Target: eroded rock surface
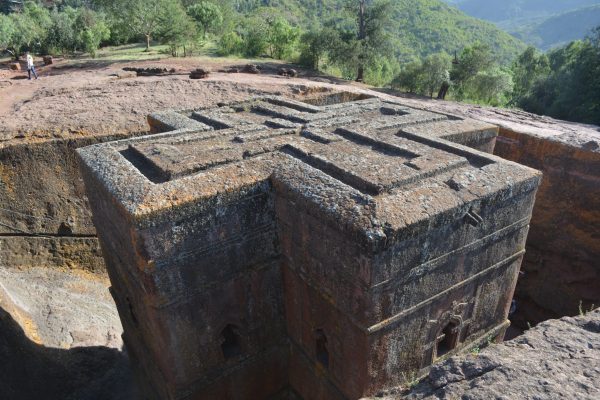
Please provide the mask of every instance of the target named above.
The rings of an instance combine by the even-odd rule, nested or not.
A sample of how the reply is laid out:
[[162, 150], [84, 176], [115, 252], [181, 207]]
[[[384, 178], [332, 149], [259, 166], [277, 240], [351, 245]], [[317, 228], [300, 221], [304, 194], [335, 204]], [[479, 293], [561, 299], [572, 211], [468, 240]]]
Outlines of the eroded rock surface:
[[[431, 399], [534, 399], [538, 400], [551, 399], [600, 399], [600, 308], [583, 316], [563, 318], [544, 322], [514, 340], [485, 348], [478, 354], [454, 357], [439, 365], [434, 366], [426, 379], [412, 390], [405, 398], [412, 400]], [[388, 399], [401, 398], [400, 395], [386, 397]]]
[[114, 303], [108, 291], [108, 279], [82, 271], [71, 271], [43, 268], [16, 269], [2, 266], [0, 273], [0, 399], [89, 400], [96, 399], [119, 400], [132, 400], [137, 396], [126, 353], [122, 351], [121, 326]]

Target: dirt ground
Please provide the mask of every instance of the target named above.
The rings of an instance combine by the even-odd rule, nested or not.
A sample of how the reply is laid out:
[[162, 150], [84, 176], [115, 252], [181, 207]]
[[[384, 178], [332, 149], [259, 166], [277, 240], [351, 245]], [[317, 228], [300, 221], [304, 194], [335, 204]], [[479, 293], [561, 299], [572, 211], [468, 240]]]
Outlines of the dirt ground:
[[[524, 112], [425, 99], [371, 88], [365, 85], [300, 70], [298, 78], [288, 78], [277, 75], [278, 69], [288, 65], [273, 61], [260, 62], [263, 72], [259, 75], [219, 72], [233, 65], [245, 65], [245, 60], [199, 57], [195, 58], [171, 58], [149, 61], [132, 61], [86, 60], [82, 62], [59, 60], [50, 66], [38, 68], [40, 80], [26, 80], [26, 71], [12, 72], [4, 65], [0, 65], [0, 146], [17, 142], [111, 134], [147, 132], [146, 115], [157, 110], [174, 109], [190, 109], [210, 105], [223, 101], [234, 101], [266, 93], [298, 98], [333, 91], [344, 91], [374, 94], [379, 96], [400, 95], [407, 105], [470, 117], [498, 124], [507, 128], [564, 141], [581, 146], [592, 140], [600, 141], [600, 128], [561, 121]], [[124, 67], [156, 67], [174, 69], [175, 73], [162, 76], [133, 77], [123, 72]], [[188, 76], [190, 71], [200, 67], [211, 70], [210, 77], [202, 80], [191, 80]]]
[[[333, 78], [314, 76], [302, 71], [300, 77], [292, 79], [278, 76], [277, 71], [283, 64], [273, 62], [263, 63], [261, 75], [217, 72], [232, 65], [240, 65], [240, 60], [208, 59], [169, 59], [152, 61], [107, 63], [102, 61], [79, 63], [61, 60], [50, 66], [39, 68], [40, 80], [27, 80], [25, 71], [15, 72], [0, 68], [0, 143], [35, 140], [121, 133], [142, 132], [147, 130], [146, 115], [156, 110], [173, 109], [190, 109], [225, 101], [232, 101], [267, 93], [291, 96], [299, 96], [309, 94], [313, 91], [336, 89], [343, 84], [343, 90], [364, 90], [362, 86]], [[174, 74], [162, 76], [132, 77], [123, 71], [123, 67], [157, 67], [176, 70]], [[189, 72], [199, 66], [213, 71], [208, 79], [192, 80], [188, 77]]]

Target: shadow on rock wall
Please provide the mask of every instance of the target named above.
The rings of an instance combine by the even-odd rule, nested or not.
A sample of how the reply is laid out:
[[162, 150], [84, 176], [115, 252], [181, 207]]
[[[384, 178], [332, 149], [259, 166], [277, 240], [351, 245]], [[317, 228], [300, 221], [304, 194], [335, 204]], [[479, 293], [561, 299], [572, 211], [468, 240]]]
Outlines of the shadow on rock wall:
[[133, 383], [133, 377], [130, 371], [129, 362], [126, 354], [118, 350], [102, 346], [73, 348], [68, 350], [44, 347], [29, 340], [19, 325], [7, 312], [0, 308], [0, 398], [16, 400], [36, 399], [59, 400], [127, 400], [139, 398]]

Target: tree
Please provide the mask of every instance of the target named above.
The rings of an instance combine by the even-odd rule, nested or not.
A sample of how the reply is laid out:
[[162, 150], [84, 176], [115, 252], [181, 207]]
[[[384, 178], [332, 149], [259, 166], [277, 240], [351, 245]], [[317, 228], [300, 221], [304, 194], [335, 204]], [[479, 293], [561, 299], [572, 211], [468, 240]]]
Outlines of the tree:
[[0, 14], [0, 50], [6, 51], [10, 51], [13, 44], [13, 37], [15, 34], [15, 28], [13, 20], [9, 15]]
[[267, 19], [267, 35], [266, 40], [269, 53], [270, 56], [278, 59], [282, 59], [289, 56], [298, 38], [300, 33], [299, 29], [291, 26], [287, 20], [280, 16], [276, 16]]
[[267, 26], [265, 20], [254, 15], [245, 19], [242, 26], [243, 50], [244, 55], [248, 57], [256, 57], [264, 54], [268, 46], [267, 37]]
[[1, 23], [3, 27], [1, 29], [8, 33], [0, 39], [3, 44], [4, 49], [12, 55], [17, 61], [22, 53], [28, 50], [32, 51], [41, 49], [42, 45], [46, 40], [48, 29], [51, 24], [51, 20], [48, 10], [36, 3], [27, 2], [22, 12], [14, 12], [7, 16], [3, 17]]
[[490, 69], [494, 64], [494, 58], [491, 49], [487, 44], [477, 43], [467, 48], [462, 51], [457, 63], [453, 67], [451, 73], [451, 79], [457, 89], [457, 98], [462, 99], [469, 88], [468, 85], [470, 80], [474, 78], [478, 73]]
[[417, 60], [404, 64], [401, 68], [400, 73], [396, 76], [392, 82], [392, 87], [401, 90], [405, 90], [409, 93], [416, 93], [424, 85], [422, 84], [423, 78], [423, 70], [421, 61]]
[[224, 55], [238, 54], [242, 52], [243, 48], [243, 39], [235, 31], [231, 31], [222, 35], [219, 41], [218, 46], [218, 51], [219, 55]]
[[214, 3], [207, 1], [201, 1], [192, 5], [187, 8], [187, 12], [201, 27], [203, 39], [205, 37], [207, 32], [220, 26], [223, 22], [223, 16], [220, 8]]
[[101, 42], [108, 39], [110, 36], [110, 31], [106, 23], [105, 23], [103, 15], [95, 12], [83, 6], [82, 8], [78, 9], [78, 13], [74, 23], [74, 29], [76, 36], [77, 44], [79, 48], [88, 53], [94, 58], [99, 47]]
[[357, 52], [352, 58], [356, 61], [356, 66], [357, 70], [356, 81], [360, 82], [364, 81], [364, 73], [365, 67], [369, 60], [379, 55], [384, 55], [384, 51], [389, 43], [389, 38], [386, 32], [386, 28], [390, 20], [391, 3], [386, 0], [350, 0], [346, 7], [355, 12], [356, 18], [356, 45], [350, 45], [348, 49]]
[[472, 79], [472, 87], [471, 98], [482, 101], [493, 106], [501, 106], [506, 104], [513, 89], [513, 82], [511, 74], [507, 71], [498, 68], [494, 68], [489, 70], [480, 72]]
[[183, 49], [184, 57], [188, 55], [193, 49], [197, 43], [198, 35], [195, 22], [186, 12], [180, 2], [173, 2], [168, 4], [166, 8], [161, 15], [159, 35], [162, 43], [168, 44], [170, 48], [172, 56], [177, 57], [180, 46]]
[[513, 102], [517, 104], [525, 97], [530, 95], [535, 84], [539, 81], [547, 78], [551, 71], [550, 67], [550, 63], [547, 55], [540, 53], [533, 47], [528, 47], [515, 61], [512, 67], [512, 71], [514, 83], [513, 98]]
[[52, 23], [47, 36], [46, 47], [48, 52], [59, 52], [65, 55], [67, 52], [74, 51], [77, 47], [77, 40], [74, 26], [75, 20], [77, 17], [77, 10], [71, 7], [67, 7], [60, 12], [57, 7], [52, 11], [50, 16]]
[[144, 38], [146, 43], [146, 51], [150, 51], [151, 40], [161, 29], [161, 22], [165, 22], [165, 11], [174, 0], [129, 0], [125, 1], [117, 0], [98, 0], [98, 3], [102, 5], [111, 15], [115, 23], [128, 28], [131, 32]]
[[329, 27], [323, 27], [318, 29], [314, 28], [303, 34], [300, 41], [301, 46], [300, 63], [313, 69], [318, 70], [321, 62], [326, 56], [333, 43], [336, 43], [339, 39], [338, 33], [333, 29]]
[[449, 55], [445, 53], [436, 53], [438, 54], [433, 54], [425, 58], [422, 65], [422, 78], [423, 92], [430, 97], [433, 97], [434, 92], [438, 91], [445, 82], [449, 84], [450, 80], [451, 59]]

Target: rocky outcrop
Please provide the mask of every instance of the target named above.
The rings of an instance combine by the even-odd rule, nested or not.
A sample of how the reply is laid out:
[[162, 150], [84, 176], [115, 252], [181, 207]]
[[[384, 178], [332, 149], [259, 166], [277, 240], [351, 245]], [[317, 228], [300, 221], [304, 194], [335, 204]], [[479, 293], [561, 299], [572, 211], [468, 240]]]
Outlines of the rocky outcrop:
[[0, 246], [2, 250], [0, 257], [0, 267], [61, 267], [99, 272], [104, 270], [104, 264], [92, 222], [88, 203], [78, 169], [78, 162], [73, 152], [76, 148], [105, 140], [115, 139], [121, 136], [100, 136], [92, 138], [44, 141], [0, 146]]
[[492, 345], [478, 353], [476, 348], [470, 355], [454, 357], [441, 364], [434, 366], [426, 379], [416, 386], [407, 396], [396, 395], [388, 396], [387, 399], [404, 398], [412, 400], [431, 399], [539, 399], [600, 399], [600, 308], [585, 315], [573, 318], [569, 317], [544, 322], [512, 341], [499, 345]]

